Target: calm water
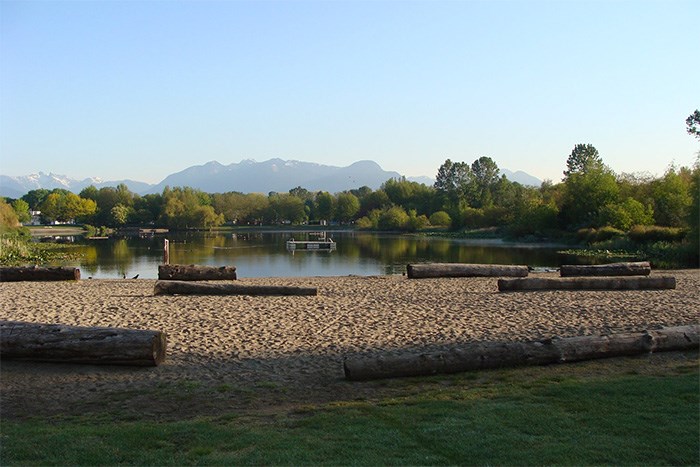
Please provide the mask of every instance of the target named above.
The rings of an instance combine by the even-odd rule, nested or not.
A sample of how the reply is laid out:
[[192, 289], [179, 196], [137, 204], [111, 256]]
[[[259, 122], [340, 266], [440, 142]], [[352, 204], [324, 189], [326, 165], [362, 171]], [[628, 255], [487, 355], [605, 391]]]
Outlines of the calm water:
[[78, 238], [74, 241], [83, 257], [79, 264], [71, 264], [80, 268], [82, 277], [109, 278], [134, 277], [137, 273], [140, 278], [157, 278], [158, 265], [162, 263], [164, 238], [170, 239], [170, 264], [194, 264], [214, 266], [235, 266], [239, 277], [330, 276], [355, 275], [384, 275], [405, 273], [407, 263], [424, 262], [448, 262], [498, 264], [522, 264], [534, 267], [556, 267], [562, 264], [576, 262], [574, 258], [557, 254], [558, 247], [550, 245], [508, 243], [497, 240], [475, 240], [430, 238], [359, 232], [328, 232], [338, 245], [336, 251], [287, 251], [285, 242], [292, 236], [298, 240], [308, 239], [306, 233], [287, 232], [234, 234], [230, 233], [173, 233], [142, 238], [137, 237], [111, 238], [107, 240], [90, 240]]

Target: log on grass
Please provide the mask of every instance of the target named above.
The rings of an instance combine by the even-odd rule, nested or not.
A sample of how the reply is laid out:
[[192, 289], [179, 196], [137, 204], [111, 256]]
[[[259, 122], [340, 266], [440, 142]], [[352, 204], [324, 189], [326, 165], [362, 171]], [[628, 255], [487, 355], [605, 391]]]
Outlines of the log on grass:
[[70, 363], [145, 366], [156, 366], [164, 361], [166, 349], [166, 335], [160, 331], [99, 327], [82, 327], [57, 324], [48, 324], [7, 321], [0, 321], [0, 358], [7, 359]]
[[528, 276], [528, 267], [523, 265], [472, 264], [458, 263], [419, 263], [419, 264], [407, 264], [407, 278], [429, 278], [452, 277], [524, 277]]
[[80, 269], [72, 267], [50, 267], [29, 266], [25, 267], [0, 267], [0, 282], [19, 281], [53, 281], [76, 280], [80, 280]]
[[578, 277], [556, 278], [534, 278], [498, 279], [498, 290], [503, 292], [514, 291], [534, 291], [557, 290], [648, 290], [675, 289], [676, 285], [675, 277], [669, 276], [656, 276], [652, 277], [640, 276], [632, 277]]
[[659, 351], [697, 349], [700, 342], [700, 325], [690, 325], [633, 333], [623, 333], [604, 336], [581, 336], [566, 338], [556, 338], [539, 341], [511, 342], [481, 342], [468, 344], [438, 352], [422, 353], [407, 353], [399, 355], [372, 357], [346, 357], [344, 361], [344, 371], [346, 379], [356, 381], [400, 377], [455, 373], [476, 370], [507, 367], [541, 365], [642, 354]]
[[236, 267], [223, 266], [217, 267], [194, 265], [163, 264], [158, 266], [158, 279], [165, 280], [199, 281], [206, 280], [237, 280]]
[[556, 350], [551, 344], [538, 342], [477, 342], [439, 352], [421, 353], [409, 353], [402, 355], [367, 357], [345, 357], [344, 362], [345, 379], [356, 381], [387, 378], [441, 374], [449, 374], [483, 369], [530, 364], [539, 365], [550, 363], [557, 360]]
[[591, 276], [648, 276], [651, 272], [651, 267], [649, 262], [623, 262], [598, 265], [562, 265], [560, 268], [560, 277], [566, 277]]
[[653, 337], [652, 346], [652, 352], [667, 351], [675, 351], [689, 349], [693, 348], [700, 349], [700, 326], [696, 325], [690, 326], [685, 326], [667, 327], [656, 330], [652, 330], [646, 331]]
[[184, 281], [164, 281], [160, 280], [156, 282], [154, 289], [154, 295], [279, 295], [288, 296], [301, 295], [306, 296], [313, 295], [317, 295], [317, 288], [313, 287], [273, 286], [250, 285], [211, 283], [188, 282]]

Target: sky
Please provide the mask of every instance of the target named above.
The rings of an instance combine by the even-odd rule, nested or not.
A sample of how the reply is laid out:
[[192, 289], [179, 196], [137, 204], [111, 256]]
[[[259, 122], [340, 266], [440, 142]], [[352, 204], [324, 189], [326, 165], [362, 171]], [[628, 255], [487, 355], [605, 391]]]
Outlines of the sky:
[[263, 161], [276, 157], [343, 167], [367, 158], [406, 176], [434, 176], [445, 159], [470, 163], [482, 156], [491, 157], [501, 168], [524, 171], [539, 178], [560, 182], [568, 155], [578, 142], [595, 145], [604, 162], [616, 172], [661, 175], [671, 166], [693, 166], [700, 143], [686, 133], [685, 119], [700, 106], [700, 61], [698, 57], [700, 4], [697, 0], [629, 1], [337, 1], [122, 1], [0, 1], [0, 174], [16, 176], [49, 171], [74, 178], [129, 179], [157, 184], [169, 174], [214, 160], [226, 165], [248, 159]]

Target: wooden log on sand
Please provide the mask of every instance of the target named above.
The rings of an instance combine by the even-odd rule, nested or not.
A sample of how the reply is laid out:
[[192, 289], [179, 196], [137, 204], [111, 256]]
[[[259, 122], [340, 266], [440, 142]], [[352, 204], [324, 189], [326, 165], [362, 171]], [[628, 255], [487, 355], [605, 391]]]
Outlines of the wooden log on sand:
[[648, 276], [651, 272], [651, 267], [649, 262], [623, 262], [598, 265], [562, 265], [560, 268], [560, 277], [566, 277], [591, 276]]
[[80, 269], [72, 267], [49, 267], [30, 266], [26, 267], [0, 267], [0, 282], [19, 281], [53, 281], [76, 280], [80, 280]]
[[220, 266], [222, 267], [215, 267], [195, 265], [176, 265], [164, 264], [158, 266], [158, 279], [165, 280], [199, 281], [208, 280], [237, 280], [236, 267]]
[[514, 265], [480, 264], [450, 263], [420, 263], [418, 264], [407, 264], [407, 278], [429, 278], [452, 277], [524, 277], [528, 276], [528, 266]]
[[513, 291], [534, 291], [557, 290], [646, 290], [675, 289], [676, 285], [675, 277], [669, 276], [661, 276], [649, 277], [636, 276], [632, 277], [580, 277], [558, 278], [534, 278], [498, 279], [498, 290], [504, 292]]
[[542, 365], [648, 353], [658, 351], [697, 349], [700, 344], [700, 325], [689, 325], [642, 332], [614, 334], [606, 336], [582, 336], [567, 338], [557, 338], [538, 341], [514, 342], [481, 342], [469, 344], [439, 352], [425, 353], [408, 353], [404, 355], [381, 357], [346, 357], [344, 361], [344, 370], [346, 379], [355, 381], [399, 377], [457, 373], [466, 371], [504, 367]]
[[317, 295], [317, 288], [314, 287], [270, 286], [210, 283], [200, 283], [180, 281], [159, 281], [156, 282], [154, 289], [154, 295], [277, 295], [290, 296], [294, 295], [313, 296]]
[[70, 363], [146, 366], [156, 366], [164, 361], [166, 349], [166, 336], [162, 331], [141, 330], [101, 327], [81, 327], [56, 324], [47, 324], [7, 321], [0, 321], [0, 358], [7, 359]]

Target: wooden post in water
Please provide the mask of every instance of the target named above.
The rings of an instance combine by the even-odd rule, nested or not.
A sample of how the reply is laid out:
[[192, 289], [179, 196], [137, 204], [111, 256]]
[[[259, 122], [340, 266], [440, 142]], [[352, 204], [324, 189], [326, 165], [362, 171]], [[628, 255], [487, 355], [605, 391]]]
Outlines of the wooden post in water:
[[163, 262], [163, 264], [169, 264], [169, 240], [165, 238], [164, 243]]

